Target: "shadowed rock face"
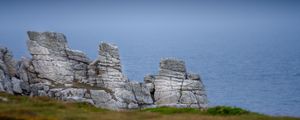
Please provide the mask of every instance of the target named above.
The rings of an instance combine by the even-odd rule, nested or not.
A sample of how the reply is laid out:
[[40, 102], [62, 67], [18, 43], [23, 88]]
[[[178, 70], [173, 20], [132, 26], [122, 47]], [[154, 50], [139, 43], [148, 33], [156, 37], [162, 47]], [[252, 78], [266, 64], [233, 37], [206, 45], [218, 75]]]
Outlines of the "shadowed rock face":
[[19, 79], [20, 74], [22, 74], [17, 70], [18, 68], [17, 63], [14, 59], [13, 61], [13, 57], [11, 53], [8, 49], [4, 47], [0, 47], [0, 91], [2, 92], [6, 92], [12, 94], [25, 94], [28, 92], [29, 86], [27, 82]]
[[[13, 67], [11, 66], [14, 66], [12, 61], [11, 60], [12, 57], [10, 53], [7, 49], [8, 48], [2, 48], [1, 46], [0, 51], [0, 91], [5, 91], [9, 93], [12, 93], [12, 88], [10, 80], [12, 76], [15, 73], [10, 73], [8, 68], [11, 68], [9, 67], [15, 68]], [[13, 71], [15, 71], [14, 69]]]
[[145, 83], [141, 83], [129, 81], [126, 76], [122, 73], [122, 67], [118, 47], [113, 44], [102, 42], [99, 46], [99, 54], [97, 60], [90, 61], [83, 52], [70, 49], [67, 45], [66, 37], [62, 33], [48, 32], [38, 32], [28, 31], [29, 38], [27, 41], [28, 49], [33, 58], [23, 58], [18, 62], [14, 61], [10, 52], [5, 48], [0, 47], [0, 91], [4, 91], [12, 94], [16, 94], [36, 96], [47, 96], [61, 100], [83, 102], [87, 102], [99, 107], [117, 110], [128, 109], [133, 109], [160, 106], [186, 107], [201, 108], [205, 108], [207, 104], [207, 100], [204, 87], [198, 74], [191, 74], [186, 72], [186, 67], [184, 61], [173, 59], [163, 59], [160, 63], [159, 75], [149, 75], [144, 78]]

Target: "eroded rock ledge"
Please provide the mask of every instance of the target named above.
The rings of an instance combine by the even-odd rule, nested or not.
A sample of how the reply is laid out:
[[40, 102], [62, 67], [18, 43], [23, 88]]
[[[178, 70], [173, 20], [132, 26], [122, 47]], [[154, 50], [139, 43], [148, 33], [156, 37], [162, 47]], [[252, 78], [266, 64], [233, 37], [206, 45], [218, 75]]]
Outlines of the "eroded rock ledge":
[[149, 107], [166, 106], [178, 107], [207, 108], [207, 99], [203, 84], [198, 74], [192, 74], [187, 72], [184, 61], [173, 59], [162, 59], [160, 62], [160, 68], [157, 75], [149, 75], [145, 76], [144, 83], [129, 81], [127, 77], [122, 73], [122, 67], [118, 47], [113, 44], [102, 42], [99, 46], [99, 54], [97, 59], [92, 61], [82, 51], [73, 50], [68, 47], [66, 38], [62, 33], [48, 32], [37, 32], [29, 31], [28, 34], [27, 46], [32, 58], [23, 58], [19, 61], [14, 60], [11, 53], [4, 47], [0, 47], [0, 91], [18, 95], [41, 96], [47, 96], [62, 100], [78, 102], [88, 102], [98, 107], [116, 110], [136, 109]]

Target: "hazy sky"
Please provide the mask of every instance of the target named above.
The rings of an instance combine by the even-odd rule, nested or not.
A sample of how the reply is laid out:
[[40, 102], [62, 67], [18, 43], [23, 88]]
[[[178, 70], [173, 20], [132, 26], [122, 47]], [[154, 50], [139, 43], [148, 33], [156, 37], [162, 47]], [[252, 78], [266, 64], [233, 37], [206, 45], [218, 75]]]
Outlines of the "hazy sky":
[[82, 50], [87, 53], [90, 57], [95, 58], [97, 54], [98, 43], [103, 40], [116, 43], [125, 51], [142, 51], [143, 46], [150, 46], [154, 47], [157, 45], [171, 47], [170, 44], [180, 44], [186, 42], [193, 42], [200, 44], [198, 41], [210, 42], [210, 44], [219, 44], [226, 47], [226, 43], [235, 44], [248, 44], [250, 39], [278, 41], [292, 41], [299, 44], [300, 20], [300, 2], [297, 0], [240, 0], [233, 1], [223, 0], [159, 0], [144, 0], [128, 1], [122, 0], [118, 1], [114, 0], [101, 1], [71, 0], [34, 0], [0, 0], [0, 44], [9, 47], [17, 58], [21, 56], [27, 56], [26, 44], [25, 42], [27, 38], [26, 31], [30, 30], [39, 31], [52, 31], [61, 32], [66, 35], [71, 48]]

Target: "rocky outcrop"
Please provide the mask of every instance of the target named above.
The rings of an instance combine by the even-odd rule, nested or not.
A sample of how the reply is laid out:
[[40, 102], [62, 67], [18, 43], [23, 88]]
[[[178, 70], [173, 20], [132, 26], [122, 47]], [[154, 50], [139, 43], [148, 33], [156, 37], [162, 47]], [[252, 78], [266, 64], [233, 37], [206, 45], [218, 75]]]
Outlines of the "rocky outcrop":
[[24, 94], [28, 93], [29, 87], [28, 83], [22, 80], [20, 80], [20, 74], [18, 71], [18, 66], [17, 62], [13, 59], [13, 57], [11, 53], [8, 49], [4, 47], [0, 47], [0, 91], [5, 92], [12, 94], [17, 94], [26, 95]]
[[102, 42], [99, 46], [99, 54], [98, 58], [89, 65], [88, 73], [89, 77], [88, 83], [99, 87], [114, 88], [118, 88], [124, 86], [128, 81], [128, 80], [125, 75], [122, 74], [121, 62], [120, 59], [118, 47], [112, 44]]
[[[92, 98], [96, 101], [95, 105], [101, 107], [111, 108], [116, 109], [127, 109], [145, 107], [143, 106], [151, 105], [153, 102], [150, 95], [149, 91], [147, 91], [146, 86], [143, 86], [143, 84], [132, 82], [130, 82], [127, 78], [122, 72], [121, 64], [118, 47], [112, 44], [102, 42], [99, 46], [99, 54], [98, 58], [88, 65], [88, 84], [101, 88], [103, 88], [106, 90], [110, 90], [104, 94], [101, 90], [98, 94], [96, 90], [92, 92]], [[104, 100], [100, 96], [105, 96], [109, 97]]]
[[195, 74], [187, 73], [185, 64], [183, 61], [174, 59], [163, 59], [160, 63], [160, 67], [159, 74], [157, 75], [149, 75], [145, 77], [145, 83], [149, 85], [150, 91], [152, 91], [154, 100], [156, 105], [161, 106], [182, 107], [203, 108], [207, 107], [207, 99], [203, 85], [199, 75]]
[[122, 67], [118, 47], [113, 44], [102, 42], [99, 46], [99, 54], [97, 60], [91, 61], [82, 51], [73, 50], [68, 47], [66, 38], [62, 33], [46, 32], [38, 32], [28, 31], [29, 38], [27, 42], [28, 49], [33, 58], [23, 58], [18, 62], [14, 61], [10, 52], [5, 48], [0, 47], [0, 91], [4, 91], [12, 94], [36, 96], [47, 96], [62, 100], [77, 102], [87, 102], [99, 107], [116, 110], [137, 109], [148, 107], [165, 106], [182, 107], [205, 108], [207, 104], [207, 100], [204, 88], [199, 75], [187, 73], [185, 65], [183, 61], [174, 59], [165, 59], [160, 62], [160, 69], [158, 75], [149, 75], [145, 77], [144, 83], [129, 81], [122, 71]]
[[44, 81], [47, 84], [58, 84], [67, 85], [72, 84], [74, 80], [79, 82], [84, 80], [86, 76], [86, 72], [89, 60], [84, 53], [68, 48], [66, 38], [63, 34], [59, 33], [55, 33], [47, 32], [42, 33], [29, 31], [28, 33], [29, 39], [27, 42], [29, 52], [33, 56], [29, 66], [29, 71], [33, 74], [30, 82], [32, 83]]

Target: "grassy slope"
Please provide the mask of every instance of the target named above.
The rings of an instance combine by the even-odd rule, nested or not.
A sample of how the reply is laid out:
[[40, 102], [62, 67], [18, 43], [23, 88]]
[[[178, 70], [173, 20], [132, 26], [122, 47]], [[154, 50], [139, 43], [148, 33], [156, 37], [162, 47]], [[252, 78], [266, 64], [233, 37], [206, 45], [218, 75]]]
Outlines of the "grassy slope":
[[[258, 113], [251, 113], [242, 109], [226, 107], [212, 108], [206, 111], [200, 111], [196, 109], [189, 109], [167, 108], [157, 108], [147, 109], [139, 111], [135, 111], [119, 112], [96, 108], [90, 105], [83, 103], [68, 103], [61, 101], [53, 100], [46, 97], [37, 97], [15, 96], [3, 93], [0, 93], [0, 120], [10, 120], [21, 119], [38, 120], [42, 119], [49, 120], [95, 120], [99, 119], [108, 120], [140, 120], [144, 119], [149, 120], [196, 120], [200, 119], [203, 120], [256, 120], [256, 119], [263, 120], [300, 120], [299, 118], [281, 117], [275, 117], [257, 114]], [[2, 100], [7, 97], [8, 101]]]

